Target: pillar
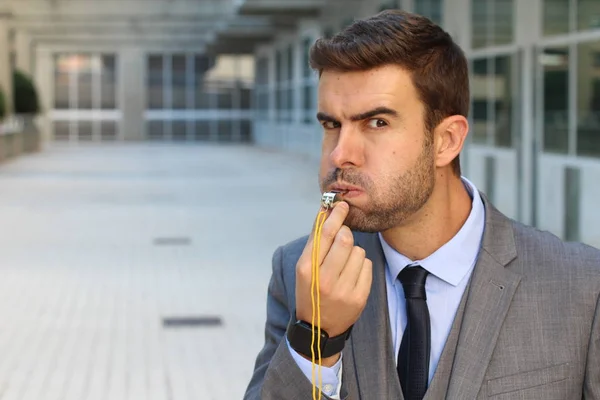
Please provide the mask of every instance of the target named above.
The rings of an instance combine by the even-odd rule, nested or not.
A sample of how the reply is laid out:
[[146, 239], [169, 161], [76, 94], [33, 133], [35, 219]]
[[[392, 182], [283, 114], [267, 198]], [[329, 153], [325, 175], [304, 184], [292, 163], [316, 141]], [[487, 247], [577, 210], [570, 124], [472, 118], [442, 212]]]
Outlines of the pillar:
[[10, 54], [12, 46], [10, 42], [9, 21], [11, 17], [10, 13], [0, 7], [0, 87], [4, 95], [7, 117], [13, 113], [13, 88], [12, 69], [10, 57]]
[[130, 48], [124, 48], [119, 52], [117, 83], [119, 96], [118, 103], [122, 112], [122, 120], [120, 133], [122, 140], [129, 141], [139, 141], [145, 139], [146, 127], [144, 115], [147, 101], [146, 80], [147, 67], [145, 54], [141, 49], [132, 47]]
[[16, 59], [16, 68], [27, 75], [31, 76], [33, 71], [32, 58], [33, 55], [32, 50], [32, 42], [31, 38], [27, 32], [21, 31], [17, 31], [15, 37]]
[[40, 103], [41, 113], [36, 120], [38, 128], [41, 132], [42, 146], [52, 141], [52, 126], [51, 111], [54, 107], [54, 61], [52, 49], [37, 46], [34, 57], [36, 61], [33, 75], [35, 80], [38, 92], [38, 98]]

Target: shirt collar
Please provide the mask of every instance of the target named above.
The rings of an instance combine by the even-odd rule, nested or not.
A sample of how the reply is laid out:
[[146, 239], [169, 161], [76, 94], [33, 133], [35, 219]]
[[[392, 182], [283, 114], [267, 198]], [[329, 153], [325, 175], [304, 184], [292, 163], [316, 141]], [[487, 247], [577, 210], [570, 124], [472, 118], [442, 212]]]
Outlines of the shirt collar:
[[478, 191], [473, 183], [462, 176], [463, 183], [473, 201], [471, 211], [465, 223], [453, 238], [425, 259], [421, 260], [412, 260], [396, 251], [385, 241], [379, 232], [379, 236], [390, 274], [394, 281], [402, 269], [410, 265], [419, 265], [440, 279], [454, 286], [458, 285], [473, 267], [478, 256], [485, 223], [485, 211], [483, 203]]

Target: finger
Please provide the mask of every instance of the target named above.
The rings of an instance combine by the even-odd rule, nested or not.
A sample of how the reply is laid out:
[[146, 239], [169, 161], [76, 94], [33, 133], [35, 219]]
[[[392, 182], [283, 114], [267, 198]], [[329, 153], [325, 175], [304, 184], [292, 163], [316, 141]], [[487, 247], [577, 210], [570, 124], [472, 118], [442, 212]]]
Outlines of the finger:
[[355, 287], [355, 291], [357, 298], [362, 299], [366, 299], [369, 295], [371, 289], [372, 279], [373, 278], [372, 271], [373, 266], [372, 261], [366, 258], [363, 263], [363, 265], [361, 270]]
[[351, 231], [347, 226], [343, 225], [339, 230], [328, 253], [325, 257], [321, 265], [320, 274], [322, 283], [326, 285], [329, 283], [333, 284], [337, 282], [341, 273], [352, 254], [354, 243], [354, 238]]
[[[348, 213], [349, 207], [347, 203], [343, 202], [340, 202], [335, 205], [333, 209], [327, 212], [328, 214], [321, 230], [321, 240], [319, 244], [319, 254], [318, 261], [320, 265], [332, 244]], [[313, 252], [314, 240], [316, 233], [318, 218], [317, 216], [306, 245], [301, 255], [300, 260], [307, 261], [311, 261]]]
[[339, 287], [347, 288], [352, 291], [356, 286], [362, 271], [366, 254], [364, 249], [358, 246], [353, 246], [353, 247], [346, 263], [340, 273], [338, 283]]
[[320, 233], [320, 241], [318, 244], [318, 265], [322, 264], [324, 260], [335, 240], [338, 233], [342, 227], [345, 219], [348, 214], [349, 208], [348, 204], [344, 202], [339, 202], [333, 209], [325, 220]]

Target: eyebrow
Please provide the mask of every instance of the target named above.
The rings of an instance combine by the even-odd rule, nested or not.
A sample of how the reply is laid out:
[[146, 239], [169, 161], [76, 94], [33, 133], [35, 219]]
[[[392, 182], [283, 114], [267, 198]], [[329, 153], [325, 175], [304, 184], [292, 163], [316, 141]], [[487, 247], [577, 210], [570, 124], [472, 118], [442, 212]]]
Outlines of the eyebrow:
[[[367, 111], [363, 113], [357, 114], [350, 117], [350, 121], [359, 121], [371, 118], [375, 116], [384, 114], [394, 116], [392, 117], [397, 117], [398, 113], [394, 110], [387, 107], [378, 107], [372, 110]], [[323, 112], [318, 112], [316, 118], [320, 121], [334, 122], [339, 123], [339, 121], [334, 117]]]

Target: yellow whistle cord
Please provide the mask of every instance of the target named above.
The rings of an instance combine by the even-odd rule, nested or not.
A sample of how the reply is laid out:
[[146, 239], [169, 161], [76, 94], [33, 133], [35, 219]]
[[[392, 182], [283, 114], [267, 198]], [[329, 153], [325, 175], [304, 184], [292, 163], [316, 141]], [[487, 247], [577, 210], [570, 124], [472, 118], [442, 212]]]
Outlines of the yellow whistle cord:
[[[321, 350], [321, 337], [320, 333], [321, 329], [320, 300], [319, 255], [320, 251], [321, 231], [327, 215], [327, 210], [322, 208], [317, 217], [313, 244], [312, 261], [311, 297], [312, 305], [312, 318], [311, 322], [312, 326], [311, 354], [312, 358], [312, 392], [313, 400], [321, 400], [322, 390], [322, 367]], [[315, 384], [315, 366], [318, 362], [318, 385]], [[317, 357], [315, 357], [315, 336], [317, 341]], [[315, 293], [316, 295], [316, 305], [315, 302]], [[318, 388], [318, 398], [317, 395], [317, 386]], [[316, 322], [315, 320], [316, 313]]]

